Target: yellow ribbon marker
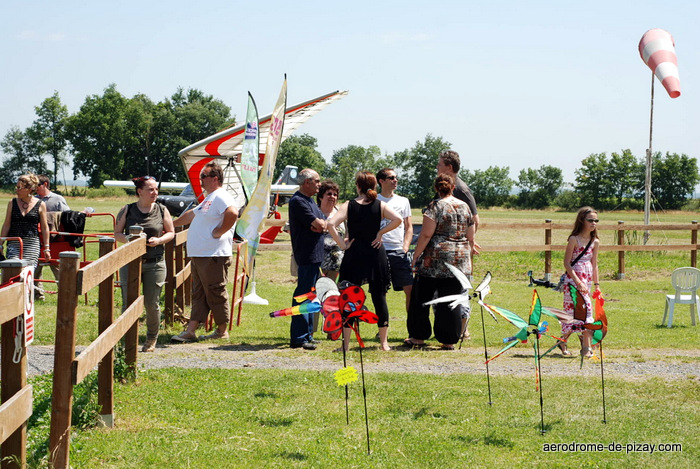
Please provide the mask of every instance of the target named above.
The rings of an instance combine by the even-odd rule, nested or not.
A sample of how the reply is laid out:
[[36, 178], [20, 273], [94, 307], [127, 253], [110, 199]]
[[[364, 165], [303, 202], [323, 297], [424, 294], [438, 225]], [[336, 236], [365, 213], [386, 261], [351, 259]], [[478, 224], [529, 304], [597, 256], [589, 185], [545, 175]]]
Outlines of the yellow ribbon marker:
[[333, 375], [339, 387], [340, 386], [344, 386], [350, 383], [358, 380], [358, 376], [357, 371], [354, 367], [350, 366], [350, 367], [341, 368]]

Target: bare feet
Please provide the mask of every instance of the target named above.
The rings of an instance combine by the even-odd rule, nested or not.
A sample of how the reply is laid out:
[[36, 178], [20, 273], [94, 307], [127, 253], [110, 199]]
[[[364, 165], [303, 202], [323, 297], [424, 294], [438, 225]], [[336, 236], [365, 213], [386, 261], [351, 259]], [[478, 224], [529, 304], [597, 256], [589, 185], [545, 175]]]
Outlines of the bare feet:
[[379, 349], [383, 351], [390, 351], [391, 349], [391, 348], [388, 343], [383, 343], [379, 345]]

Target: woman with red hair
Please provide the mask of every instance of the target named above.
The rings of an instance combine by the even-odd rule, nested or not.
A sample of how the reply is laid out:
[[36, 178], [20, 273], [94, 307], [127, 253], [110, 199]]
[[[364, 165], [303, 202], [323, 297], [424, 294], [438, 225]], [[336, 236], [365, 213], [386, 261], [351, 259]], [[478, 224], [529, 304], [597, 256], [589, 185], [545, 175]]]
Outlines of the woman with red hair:
[[[360, 171], [356, 177], [356, 185], [357, 197], [342, 204], [337, 213], [328, 220], [328, 230], [335, 241], [345, 252], [340, 268], [339, 279], [360, 286], [367, 282], [378, 319], [380, 350], [387, 351], [391, 349], [388, 343], [388, 325], [389, 315], [386, 300], [386, 294], [390, 285], [390, 274], [387, 256], [382, 243], [382, 236], [400, 225], [402, 220], [399, 214], [382, 202], [377, 199], [377, 179], [370, 171]], [[339, 235], [336, 228], [347, 220], [348, 243]], [[348, 328], [343, 333], [343, 347], [347, 350], [350, 336]], [[381, 221], [385, 218], [391, 222], [381, 229]]]

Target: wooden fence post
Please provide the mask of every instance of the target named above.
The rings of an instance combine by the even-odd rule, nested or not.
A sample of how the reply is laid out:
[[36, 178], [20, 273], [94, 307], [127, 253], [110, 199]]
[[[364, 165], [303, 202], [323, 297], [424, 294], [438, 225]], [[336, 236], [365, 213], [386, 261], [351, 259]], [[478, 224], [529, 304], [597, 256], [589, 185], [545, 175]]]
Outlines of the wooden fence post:
[[[126, 299], [127, 305], [130, 305], [138, 298], [141, 285], [141, 274], [142, 258], [135, 259], [128, 265], [127, 292]], [[125, 333], [125, 359], [126, 363], [132, 370], [135, 375], [137, 368], [138, 328], [138, 321]], [[142, 226], [129, 226], [129, 235], [131, 239], [138, 239], [143, 231]], [[124, 288], [123, 280], [122, 282], [122, 288]]]
[[698, 223], [696, 219], [692, 221], [693, 228], [691, 231], [691, 243], [695, 246], [690, 250], [691, 266], [693, 267], [697, 267], [697, 225]]
[[[15, 334], [17, 321], [24, 321], [24, 315], [22, 314], [15, 318], [2, 324], [1, 329], [1, 353], [0, 364], [2, 372], [1, 389], [0, 393], [2, 403], [6, 402], [27, 384], [27, 356], [24, 344], [24, 327], [20, 337], [22, 350], [17, 364], [13, 359], [15, 351]], [[16, 460], [9, 457], [2, 459], [2, 468], [22, 468], [26, 466], [27, 423], [25, 422], [3, 442], [1, 448], [2, 456], [16, 456]], [[27, 264], [25, 260], [7, 260], [2, 263], [2, 282], [6, 283], [13, 277], [17, 276]]]
[[[625, 252], [623, 247], [618, 253], [618, 272], [617, 276], [618, 280], [624, 279], [625, 275]], [[618, 223], [618, 232], [617, 230], [618, 244], [620, 246], [624, 246], [625, 242], [625, 238], [624, 221], [619, 220]]]
[[73, 251], [59, 253], [60, 265], [56, 327], [51, 424], [49, 449], [51, 466], [55, 468], [69, 468], [70, 431], [73, 396], [72, 371], [72, 362], [75, 356], [76, 322], [78, 304], [77, 275], [80, 259], [80, 253]]
[[[112, 348], [101, 361], [98, 367], [98, 403], [100, 406], [100, 419], [103, 425], [107, 427], [114, 427], [114, 400], [113, 396], [114, 356], [114, 351]], [[114, 315], [114, 275], [109, 275], [99, 286], [98, 312], [99, 312], [98, 324], [99, 334], [103, 332], [113, 323]], [[112, 252], [115, 248], [115, 238], [101, 238], [99, 246], [99, 256], [102, 257]]]
[[[544, 279], [547, 281], [551, 281], [551, 274], [552, 270], [551, 259], [551, 247], [545, 247], [545, 270]], [[546, 219], [544, 223], [549, 224], [545, 226], [545, 245], [550, 246], [552, 242], [552, 219]]]

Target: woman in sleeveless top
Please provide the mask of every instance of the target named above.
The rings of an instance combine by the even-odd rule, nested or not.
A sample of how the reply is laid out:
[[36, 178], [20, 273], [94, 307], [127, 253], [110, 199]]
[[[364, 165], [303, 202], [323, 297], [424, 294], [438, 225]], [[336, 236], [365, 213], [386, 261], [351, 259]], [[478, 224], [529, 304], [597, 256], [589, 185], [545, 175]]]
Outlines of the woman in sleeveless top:
[[[165, 282], [166, 274], [166, 266], [164, 256], [164, 244], [174, 239], [174, 227], [170, 212], [162, 205], [155, 202], [158, 195], [158, 184], [152, 176], [133, 178], [138, 198], [137, 202], [124, 206], [118, 213], [114, 236], [118, 242], [128, 242], [127, 234], [130, 226], [141, 226], [143, 230], [142, 234], [147, 240], [147, 251], [142, 258], [141, 277], [146, 313], [147, 337], [141, 352], [154, 352], [160, 325], [160, 309], [159, 304], [162, 288]], [[120, 279], [124, 283], [128, 277], [128, 265], [120, 268]], [[122, 282], [122, 305], [126, 304], [126, 288]]]
[[[345, 252], [340, 266], [339, 281], [344, 280], [356, 285], [369, 284], [369, 290], [378, 319], [380, 350], [387, 351], [391, 349], [388, 343], [388, 325], [389, 315], [386, 300], [386, 293], [390, 285], [390, 274], [387, 256], [382, 243], [382, 236], [400, 225], [402, 220], [399, 214], [378, 199], [376, 190], [377, 184], [376, 178], [371, 172], [363, 171], [356, 175], [356, 189], [358, 197], [343, 204], [327, 223], [328, 230], [335, 241]], [[338, 234], [337, 227], [347, 220], [349, 243]], [[350, 329], [344, 329], [343, 334], [343, 346], [347, 351], [350, 337]], [[381, 221], [385, 218], [391, 220], [388, 225], [380, 229]]]
[[[586, 321], [575, 319], [573, 322], [562, 324], [563, 339], [569, 338], [574, 328], [580, 331], [580, 326], [584, 323], [592, 323], [594, 319], [591, 295], [595, 290], [599, 290], [599, 281], [597, 259], [599, 244], [597, 230], [598, 216], [596, 211], [590, 207], [582, 207], [578, 212], [574, 227], [569, 237], [564, 259], [564, 265], [566, 273], [565, 285], [574, 285], [580, 293], [584, 303], [586, 312]], [[582, 333], [581, 341], [582, 345], [581, 355], [587, 358], [594, 356], [591, 347], [592, 331], [586, 329]], [[563, 305], [565, 312], [574, 318], [574, 304], [569, 287], [565, 287]], [[564, 356], [571, 356], [564, 342], [557, 343]], [[579, 256], [585, 249], [585, 254], [571, 267], [571, 262]], [[592, 238], [593, 242], [586, 250], [586, 246]]]
[[[22, 239], [23, 251], [22, 259], [27, 260], [28, 264], [36, 268], [41, 253], [45, 259], [50, 261], [49, 231], [45, 203], [33, 196], [39, 184], [38, 176], [31, 174], [26, 174], [19, 177], [16, 188], [17, 197], [12, 199], [8, 204], [5, 219], [0, 236], [5, 237], [18, 237]], [[20, 259], [20, 242], [9, 240], [7, 244], [7, 259]], [[39, 225], [42, 229], [39, 235]], [[2, 241], [0, 241], [0, 251], [2, 246]]]

